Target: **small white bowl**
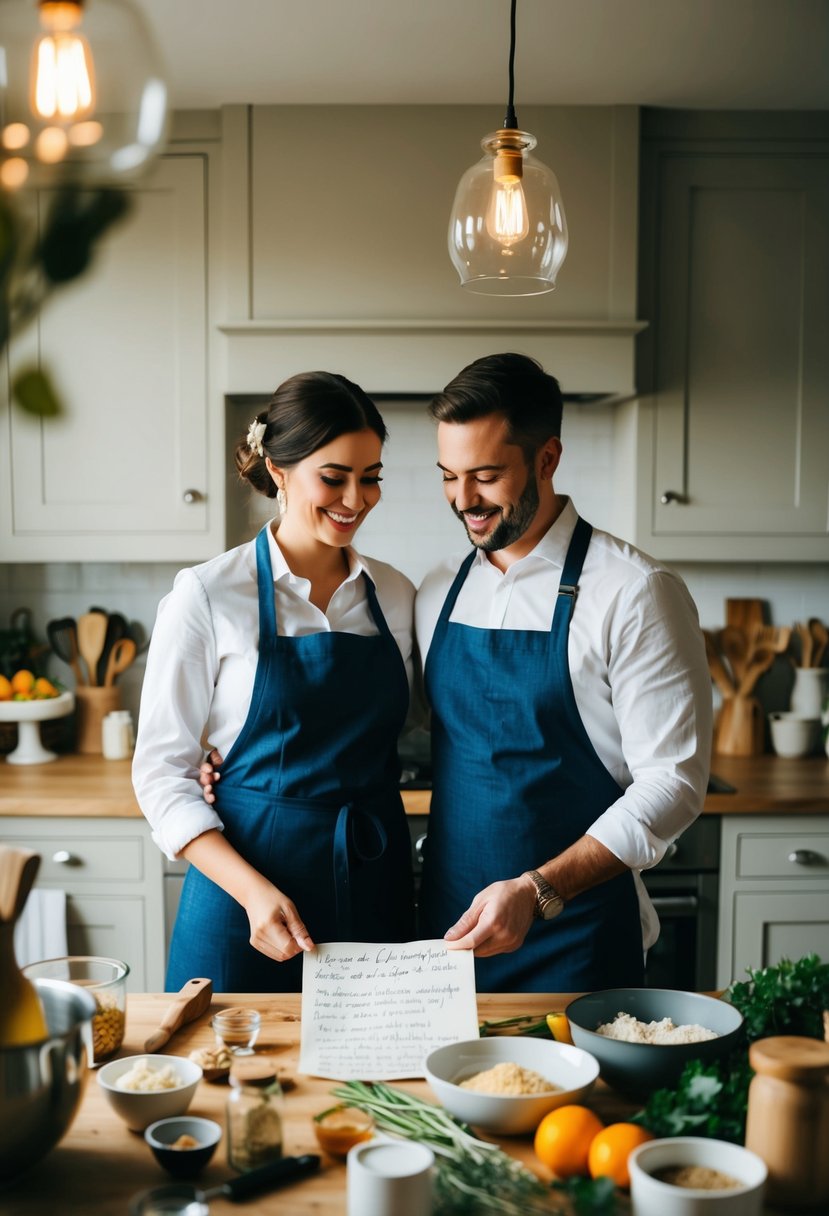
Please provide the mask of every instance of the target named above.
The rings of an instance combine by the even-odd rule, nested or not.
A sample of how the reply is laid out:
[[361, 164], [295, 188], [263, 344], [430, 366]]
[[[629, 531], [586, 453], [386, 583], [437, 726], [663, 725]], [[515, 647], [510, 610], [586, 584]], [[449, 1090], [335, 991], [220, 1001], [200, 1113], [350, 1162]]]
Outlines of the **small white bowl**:
[[[629, 1159], [632, 1216], [760, 1216], [767, 1170], [761, 1158], [749, 1150], [727, 1141], [693, 1137], [677, 1137], [650, 1141], [633, 1150]], [[710, 1190], [681, 1187], [654, 1178], [652, 1173], [669, 1167], [699, 1165], [715, 1169], [739, 1181], [740, 1186], [727, 1189]]]
[[[543, 1116], [559, 1106], [580, 1102], [594, 1084], [599, 1074], [599, 1062], [589, 1053], [579, 1048], [550, 1040], [516, 1036], [497, 1036], [449, 1044], [434, 1050], [426, 1058], [425, 1075], [436, 1097], [449, 1112], [461, 1120], [493, 1133], [510, 1135], [534, 1131]], [[460, 1087], [459, 1082], [506, 1061], [537, 1072], [549, 1080], [555, 1088], [546, 1093], [525, 1095], [499, 1095], [482, 1093]]]
[[[150, 1054], [124, 1057], [104, 1065], [98, 1072], [98, 1082], [112, 1108], [131, 1130], [143, 1131], [151, 1124], [166, 1118], [184, 1114], [189, 1106], [202, 1075], [202, 1068], [191, 1060], [180, 1056]], [[139, 1061], [145, 1061], [150, 1067], [158, 1070], [167, 1065], [171, 1066], [181, 1079], [181, 1084], [172, 1089], [139, 1091], [120, 1089], [117, 1081]]]

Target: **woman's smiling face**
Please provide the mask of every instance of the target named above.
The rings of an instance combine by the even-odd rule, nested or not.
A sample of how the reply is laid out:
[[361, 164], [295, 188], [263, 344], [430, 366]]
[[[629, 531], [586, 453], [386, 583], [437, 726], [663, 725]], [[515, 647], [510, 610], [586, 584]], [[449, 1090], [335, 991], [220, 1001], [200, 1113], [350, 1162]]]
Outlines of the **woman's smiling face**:
[[276, 484], [284, 488], [287, 500], [287, 508], [280, 522], [280, 530], [286, 538], [313, 540], [333, 547], [345, 547], [352, 542], [357, 529], [381, 497], [382, 445], [380, 438], [372, 429], [366, 429], [341, 435], [289, 469], [279, 469], [268, 460], [268, 468]]

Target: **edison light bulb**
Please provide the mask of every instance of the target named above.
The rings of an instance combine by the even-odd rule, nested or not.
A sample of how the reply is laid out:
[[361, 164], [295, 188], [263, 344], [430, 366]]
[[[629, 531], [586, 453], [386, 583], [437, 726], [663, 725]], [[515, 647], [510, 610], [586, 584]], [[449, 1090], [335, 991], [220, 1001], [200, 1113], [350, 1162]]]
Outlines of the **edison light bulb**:
[[495, 155], [493, 163], [493, 184], [486, 216], [486, 225], [489, 235], [506, 249], [527, 237], [529, 230], [528, 210], [522, 185], [523, 163], [521, 151], [510, 148], [501, 148]]
[[32, 76], [33, 86], [32, 108], [42, 118], [68, 122], [84, 118], [92, 112], [94, 105], [94, 73], [91, 53], [85, 38], [77, 31], [82, 19], [82, 7], [79, 0], [41, 0], [39, 7], [41, 27], [46, 31], [35, 45]]

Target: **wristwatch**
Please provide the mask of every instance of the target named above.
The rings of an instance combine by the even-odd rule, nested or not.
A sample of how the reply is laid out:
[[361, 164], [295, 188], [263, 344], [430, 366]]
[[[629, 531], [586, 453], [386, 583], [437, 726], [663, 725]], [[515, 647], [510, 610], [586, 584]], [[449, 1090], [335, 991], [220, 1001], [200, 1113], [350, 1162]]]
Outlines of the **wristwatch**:
[[534, 910], [534, 918], [548, 921], [559, 915], [564, 907], [564, 901], [555, 889], [541, 874], [534, 870], [530, 870], [525, 873], [530, 877], [536, 888], [536, 898]]

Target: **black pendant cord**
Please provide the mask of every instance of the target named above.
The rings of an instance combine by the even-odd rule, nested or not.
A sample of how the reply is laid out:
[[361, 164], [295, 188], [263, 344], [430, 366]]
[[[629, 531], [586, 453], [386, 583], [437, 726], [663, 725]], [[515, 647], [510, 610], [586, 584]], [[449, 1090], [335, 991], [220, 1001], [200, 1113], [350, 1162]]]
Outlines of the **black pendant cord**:
[[514, 107], [514, 67], [516, 32], [516, 8], [517, 0], [511, 0], [510, 27], [509, 78], [509, 92], [507, 109], [503, 124], [503, 129], [513, 130], [518, 129], [518, 122]]

